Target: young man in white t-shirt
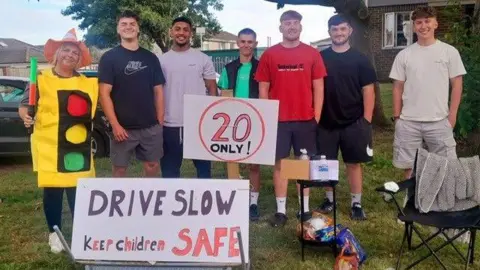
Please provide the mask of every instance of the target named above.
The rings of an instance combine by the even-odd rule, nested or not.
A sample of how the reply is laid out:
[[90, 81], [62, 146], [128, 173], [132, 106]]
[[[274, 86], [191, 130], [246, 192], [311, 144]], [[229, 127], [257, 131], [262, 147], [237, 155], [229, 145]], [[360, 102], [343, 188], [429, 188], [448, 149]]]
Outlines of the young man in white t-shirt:
[[[163, 143], [164, 154], [160, 163], [161, 167], [162, 177], [167, 178], [178, 178], [182, 175], [180, 171], [183, 161], [183, 140], [184, 136], [183, 128], [184, 94], [199, 95], [206, 95], [206, 88], [210, 96], [216, 96], [217, 92], [216, 75], [213, 63], [209, 56], [197, 49], [194, 49], [190, 46], [193, 35], [193, 25], [191, 20], [186, 17], [179, 17], [173, 20], [170, 33], [173, 43], [171, 49], [167, 52], [159, 57], [162, 70], [164, 74], [166, 81], [164, 88], [165, 112], [165, 117], [163, 135]], [[207, 160], [193, 160], [197, 173], [197, 178], [211, 178], [211, 162]]]
[[[459, 53], [457, 49], [435, 38], [435, 31], [438, 27], [437, 14], [433, 7], [419, 7], [412, 14], [413, 28], [418, 37], [418, 41], [400, 52], [396, 57], [389, 77], [394, 80], [393, 93], [393, 118], [395, 122], [395, 130], [393, 162], [394, 166], [405, 170], [405, 178], [410, 178], [415, 158], [416, 151], [425, 143], [429, 151], [441, 155], [451, 158], [456, 158], [456, 143], [452, 133], [455, 125], [463, 87], [463, 76], [466, 72]], [[451, 86], [451, 92], [450, 107], [448, 103], [449, 91], [449, 82]]]

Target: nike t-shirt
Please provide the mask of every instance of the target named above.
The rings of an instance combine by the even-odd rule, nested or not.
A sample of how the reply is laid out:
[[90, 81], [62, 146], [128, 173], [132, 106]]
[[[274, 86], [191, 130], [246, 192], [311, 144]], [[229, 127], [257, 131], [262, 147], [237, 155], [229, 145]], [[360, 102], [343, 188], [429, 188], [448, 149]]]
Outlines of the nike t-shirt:
[[129, 50], [121, 46], [117, 46], [104, 54], [100, 60], [98, 70], [98, 79], [100, 83], [104, 83], [112, 85], [111, 97], [113, 102], [115, 113], [121, 126], [126, 129], [144, 129], [158, 124], [155, 103], [154, 86], [165, 84], [165, 79], [158, 59], [155, 54], [145, 49], [141, 48], [134, 51]]

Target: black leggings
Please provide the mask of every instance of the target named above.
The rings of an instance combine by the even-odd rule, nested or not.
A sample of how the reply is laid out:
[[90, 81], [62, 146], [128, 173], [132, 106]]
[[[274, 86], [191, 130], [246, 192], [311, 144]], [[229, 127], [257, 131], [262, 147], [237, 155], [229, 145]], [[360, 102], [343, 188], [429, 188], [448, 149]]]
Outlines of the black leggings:
[[66, 190], [68, 204], [73, 218], [74, 214], [75, 199], [76, 193], [76, 187], [70, 188], [44, 188], [44, 194], [43, 198], [44, 210], [45, 215], [50, 233], [54, 232], [53, 226], [57, 225], [59, 229], [61, 229], [63, 198], [63, 194]]

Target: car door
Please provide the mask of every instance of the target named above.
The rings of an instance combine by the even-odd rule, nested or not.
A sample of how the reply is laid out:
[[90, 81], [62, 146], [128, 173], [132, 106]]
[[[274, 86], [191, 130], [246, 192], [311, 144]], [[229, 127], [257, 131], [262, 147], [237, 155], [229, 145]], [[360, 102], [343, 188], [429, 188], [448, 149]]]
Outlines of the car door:
[[27, 81], [20, 78], [16, 79], [4, 79], [0, 78], [0, 155], [10, 155], [17, 156], [30, 154], [30, 142], [28, 133], [18, 113], [18, 107], [23, 96]]

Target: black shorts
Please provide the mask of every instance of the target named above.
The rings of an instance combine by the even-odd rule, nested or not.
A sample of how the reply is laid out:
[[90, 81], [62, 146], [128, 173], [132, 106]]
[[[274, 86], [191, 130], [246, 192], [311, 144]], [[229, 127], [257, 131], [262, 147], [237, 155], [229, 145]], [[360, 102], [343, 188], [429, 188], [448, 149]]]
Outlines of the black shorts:
[[317, 155], [326, 155], [327, 159], [338, 159], [338, 150], [342, 151], [342, 158], [345, 163], [362, 163], [371, 161], [373, 157], [372, 142], [372, 125], [364, 118], [362, 117], [348, 126], [340, 129], [335, 129], [331, 130], [323, 128], [320, 125], [317, 131]]
[[294, 153], [296, 157], [300, 156], [301, 152], [299, 151], [302, 149], [306, 149], [308, 155], [315, 155], [316, 149], [315, 142], [317, 123], [315, 119], [307, 121], [283, 122], [278, 123], [277, 137], [276, 148], [276, 161], [286, 158], [290, 156], [290, 151], [293, 146]]

